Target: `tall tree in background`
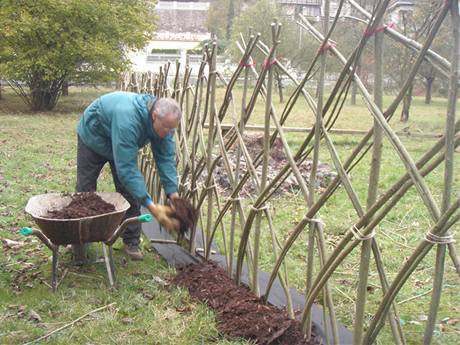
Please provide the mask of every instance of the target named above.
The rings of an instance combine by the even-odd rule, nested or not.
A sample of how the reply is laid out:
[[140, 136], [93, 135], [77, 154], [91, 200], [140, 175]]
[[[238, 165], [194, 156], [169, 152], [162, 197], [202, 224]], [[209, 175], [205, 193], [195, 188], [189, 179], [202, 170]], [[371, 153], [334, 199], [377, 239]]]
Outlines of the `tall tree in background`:
[[[448, 16], [438, 32], [432, 44], [431, 49], [447, 59], [449, 59], [452, 50], [451, 27], [450, 17]], [[427, 62], [424, 62], [421, 67], [419, 73], [422, 78], [423, 83], [425, 87], [425, 103], [430, 104], [431, 102], [433, 90], [435, 84], [435, 80], [443, 78], [447, 88], [447, 76], [441, 76], [431, 64]], [[416, 17], [421, 18], [427, 18], [426, 27], [426, 32], [431, 28], [433, 18], [434, 20], [433, 14], [437, 14], [438, 6], [437, 5], [426, 0], [423, 0], [421, 5], [416, 8]]]
[[231, 29], [234, 18], [240, 14], [242, 4], [242, 0], [216, 0], [210, 3], [210, 7], [208, 12], [207, 23], [207, 27], [210, 32], [217, 37], [222, 46], [223, 45], [226, 46], [230, 38], [231, 34]]
[[155, 28], [153, 10], [154, 3], [140, 0], [1, 0], [0, 8], [0, 73], [29, 106], [33, 110], [52, 110], [56, 104], [65, 81], [82, 82], [93, 82], [113, 80], [123, 70], [129, 66], [127, 53], [130, 49], [141, 49], [152, 36]]
[[235, 16], [235, 9], [234, 4], [235, 6], [235, 0], [228, 0], [229, 3], [228, 8], [226, 31], [226, 37], [225, 35], [226, 40], [230, 40], [232, 21], [233, 23], [233, 19]]
[[[233, 61], [238, 62], [242, 54], [234, 42], [239, 41], [241, 32], [245, 37], [250, 27], [256, 33], [261, 33], [261, 41], [270, 46], [272, 43], [271, 24], [274, 18], [278, 18], [282, 25], [281, 42], [277, 50], [277, 57], [289, 66], [301, 69], [306, 68], [311, 62], [318, 46], [318, 44], [309, 34], [302, 38], [302, 43], [299, 47], [299, 30], [294, 18], [286, 16], [271, 0], [258, 0], [238, 16], [234, 18], [231, 33], [231, 45], [229, 45], [229, 52]], [[262, 53], [256, 50], [253, 56], [258, 63], [264, 61], [265, 57]]]
[[[433, 23], [439, 12], [440, 7], [443, 3], [438, 1], [434, 2], [429, 0], [420, 0], [414, 3], [414, 7], [412, 11], [401, 12], [398, 24], [398, 30], [408, 37], [416, 41], [423, 42], [424, 38], [430, 32]], [[388, 54], [386, 56], [387, 67], [386, 72], [396, 83], [401, 88], [415, 59], [415, 54], [397, 42], [386, 40]], [[431, 101], [431, 89], [436, 75], [429, 65], [425, 64], [419, 71], [419, 74], [424, 80], [426, 88], [426, 101]], [[414, 85], [411, 85], [404, 98], [400, 119], [403, 122], [408, 121], [409, 117], [413, 90]], [[439, 36], [431, 48], [435, 50], [441, 47], [443, 51], [452, 45], [448, 40], [443, 40]], [[441, 32], [446, 31], [445, 27]], [[445, 22], [445, 26], [449, 24]]]
[[[415, 24], [412, 12], [407, 12], [405, 11], [401, 13], [401, 23], [402, 31], [405, 36], [412, 36], [413, 40], [417, 40], [419, 36], [417, 29], [415, 28]], [[415, 61], [415, 54], [407, 49], [403, 49], [401, 65], [403, 73], [399, 76], [399, 86], [402, 87], [412, 65]], [[403, 99], [403, 103], [402, 108], [400, 119], [403, 122], [407, 122], [409, 118], [410, 108], [412, 100], [414, 83], [412, 82], [405, 95]]]
[[[340, 33], [349, 39], [349, 43], [354, 42], [351, 44], [345, 44], [341, 46], [345, 49], [356, 46], [361, 38], [363, 34], [363, 30], [362, 25], [357, 25], [357, 23], [353, 21], [354, 22], [348, 23], [348, 28]], [[376, 0], [357, 0], [356, 2], [362, 7], [371, 13], [374, 11], [376, 4]], [[358, 91], [357, 84], [353, 81], [351, 92], [350, 104], [356, 105], [356, 98]], [[361, 62], [363, 58], [362, 56], [357, 63], [356, 70], [356, 74], [362, 79], [361, 72], [363, 65]], [[360, 16], [359, 12], [352, 7], [351, 15], [359, 17]], [[365, 80], [367, 83], [367, 74]], [[368, 63], [363, 66], [369, 65]]]

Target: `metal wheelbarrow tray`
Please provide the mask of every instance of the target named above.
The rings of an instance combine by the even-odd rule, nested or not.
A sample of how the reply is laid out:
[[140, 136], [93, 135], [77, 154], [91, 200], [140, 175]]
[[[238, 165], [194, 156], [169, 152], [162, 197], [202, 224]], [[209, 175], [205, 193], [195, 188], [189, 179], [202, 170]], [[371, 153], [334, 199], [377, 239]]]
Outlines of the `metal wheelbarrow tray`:
[[25, 211], [31, 215], [46, 237], [55, 245], [80, 244], [94, 242], [107, 241], [113, 234], [121, 222], [125, 213], [130, 206], [120, 193], [98, 192], [97, 195], [107, 202], [114, 205], [115, 211], [108, 213], [88, 217], [69, 219], [53, 219], [48, 216], [48, 211], [59, 210], [69, 205], [72, 200], [70, 195], [55, 193], [45, 194], [31, 197], [26, 206]]
[[79, 245], [92, 242], [102, 242], [105, 263], [110, 283], [113, 288], [115, 285], [115, 267], [112, 255], [112, 245], [118, 239], [128, 224], [147, 222], [153, 219], [151, 215], [147, 214], [126, 219], [121, 223], [126, 212], [131, 206], [121, 194], [114, 192], [97, 192], [96, 194], [105, 201], [115, 206], [115, 211], [98, 215], [72, 219], [53, 219], [48, 216], [49, 211], [59, 210], [69, 205], [72, 200], [70, 194], [52, 193], [31, 197], [26, 206], [25, 211], [30, 214], [41, 230], [26, 228], [21, 229], [22, 235], [35, 235], [53, 252], [52, 273], [52, 288], [54, 292], [57, 287], [57, 270], [60, 245], [76, 244]]

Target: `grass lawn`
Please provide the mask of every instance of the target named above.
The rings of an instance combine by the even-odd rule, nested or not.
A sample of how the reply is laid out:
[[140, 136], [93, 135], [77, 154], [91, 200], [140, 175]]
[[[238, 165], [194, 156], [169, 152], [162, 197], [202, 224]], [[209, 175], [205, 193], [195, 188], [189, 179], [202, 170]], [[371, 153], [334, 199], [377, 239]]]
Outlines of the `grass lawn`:
[[[127, 261], [121, 251], [114, 251], [120, 287], [117, 291], [109, 291], [104, 265], [99, 264], [69, 271], [55, 294], [40, 280], [50, 281], [51, 272], [51, 252], [35, 238], [24, 238], [18, 233], [21, 227], [35, 225], [23, 211], [28, 199], [33, 195], [74, 190], [76, 170], [76, 142], [75, 129], [81, 110], [98, 95], [109, 90], [71, 88], [69, 96], [62, 98], [54, 111], [45, 113], [31, 113], [9, 89], [0, 102], [0, 238], [21, 242], [9, 248], [3, 245], [0, 257], [0, 344], [17, 344], [31, 341], [56, 329], [99, 307], [106, 308], [55, 334], [49, 340], [49, 344], [116, 344], [249, 344], [244, 341], [226, 341], [217, 331], [213, 313], [201, 304], [194, 303], [184, 291], [164, 284], [174, 272], [154, 253], [147, 253], [145, 261], [139, 264]], [[384, 264], [390, 282], [427, 231], [432, 221], [415, 190], [411, 189], [400, 203], [379, 226], [377, 237], [384, 259]], [[398, 309], [408, 344], [420, 344], [429, 306], [435, 252], [431, 251], [397, 297]], [[460, 337], [460, 296], [459, 280], [447, 256], [444, 286], [434, 344], [457, 344]], [[332, 276], [332, 291], [338, 317], [346, 326], [352, 326], [359, 264], [359, 250], [355, 250]], [[329, 254], [357, 217], [344, 190], [340, 188], [320, 212], [326, 227], [326, 240]], [[446, 99], [436, 99], [427, 107], [421, 98], [415, 98], [410, 122], [401, 124], [396, 117], [391, 125], [397, 130], [428, 133], [443, 133]], [[287, 237], [293, 226], [305, 214], [305, 204], [300, 194], [293, 193], [272, 199], [275, 227], [281, 242]], [[304, 290], [307, 234], [303, 232], [287, 256], [290, 283], [300, 291]], [[367, 130], [373, 121], [360, 100], [356, 106], [346, 106], [335, 127]], [[404, 173], [404, 167], [389, 144], [385, 141], [380, 190], [384, 191]], [[370, 158], [366, 157], [351, 174], [352, 182], [364, 206], [366, 200]], [[371, 318], [382, 297], [375, 266], [371, 264], [367, 318]], [[303, 101], [299, 101], [286, 126], [310, 127], [314, 119]], [[332, 135], [340, 157], [344, 161], [359, 140], [360, 136]], [[270, 272], [273, 262], [269, 232], [264, 230], [261, 252], [261, 269]], [[441, 200], [443, 171], [442, 165], [425, 179], [437, 201]], [[433, 144], [433, 140], [403, 139], [403, 143], [414, 157], [419, 157]], [[113, 191], [109, 169], [105, 169], [99, 184], [99, 191]], [[264, 105], [260, 99], [256, 106], [251, 124], [263, 124]], [[386, 325], [378, 339], [379, 344], [392, 344], [390, 332]], [[292, 148], [299, 147], [304, 135], [298, 133], [287, 136]], [[453, 197], [458, 197], [460, 188], [460, 174], [456, 174]], [[326, 148], [321, 151], [320, 160], [333, 166]], [[282, 107], [275, 96], [276, 113], [281, 114]], [[453, 230], [457, 243], [460, 239], [458, 224]], [[98, 245], [92, 245], [93, 256], [102, 251]], [[459, 154], [456, 154], [455, 171], [459, 172]], [[239, 99], [240, 89], [235, 89], [235, 99]], [[385, 97], [385, 104], [389, 104], [391, 97]], [[235, 101], [236, 115], [240, 105]], [[218, 89], [221, 96], [224, 89]]]
[[[21, 242], [12, 248], [0, 245], [0, 344], [21, 344], [38, 338], [100, 307], [108, 307], [53, 335], [47, 343], [52, 344], [222, 344], [250, 344], [245, 341], [227, 341], [217, 331], [213, 312], [203, 305], [192, 302], [185, 290], [164, 284], [175, 272], [155, 253], [146, 253], [144, 263], [134, 263], [127, 260], [120, 250], [114, 252], [120, 288], [114, 292], [109, 289], [105, 267], [102, 263], [79, 269], [71, 268], [55, 294], [41, 280], [49, 284], [51, 275], [51, 252], [34, 237], [25, 239], [18, 233], [22, 226], [35, 226], [23, 210], [30, 196], [51, 192], [73, 191], [75, 187], [76, 169], [76, 143], [75, 128], [81, 111], [95, 96], [110, 90], [71, 89], [71, 95], [62, 99], [54, 111], [47, 113], [30, 113], [15, 95], [7, 91], [0, 103], [0, 238]], [[105, 168], [98, 187], [102, 191], [113, 191], [110, 170]], [[101, 245], [94, 244], [91, 249], [93, 256], [102, 255]], [[65, 261], [71, 259], [61, 250]], [[120, 248], [120, 240], [115, 246]]]

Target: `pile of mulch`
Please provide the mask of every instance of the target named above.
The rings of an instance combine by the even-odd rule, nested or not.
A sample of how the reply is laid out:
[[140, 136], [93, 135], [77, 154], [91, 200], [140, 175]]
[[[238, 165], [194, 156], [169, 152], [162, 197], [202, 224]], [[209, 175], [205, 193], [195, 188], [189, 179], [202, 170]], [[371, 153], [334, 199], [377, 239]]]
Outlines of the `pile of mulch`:
[[[275, 140], [270, 150], [270, 155], [268, 173], [267, 177], [269, 182], [273, 180], [278, 174], [288, 163], [281, 140], [278, 136]], [[320, 193], [326, 188], [337, 175], [328, 164], [320, 162], [319, 161], [316, 174], [316, 184], [315, 188]], [[219, 192], [227, 195], [231, 193], [232, 187], [222, 158], [218, 162], [214, 172], [215, 181], [219, 187]], [[264, 139], [262, 134], [244, 134], [243, 139], [250, 158], [254, 160], [259, 153], [263, 151], [263, 143]], [[292, 172], [279, 187], [275, 193], [277, 195], [294, 192], [299, 190], [299, 183]], [[298, 166], [300, 174], [307, 185], [310, 185], [310, 177], [312, 166], [312, 161], [307, 159]], [[258, 188], [251, 177], [240, 191], [240, 196], [255, 196], [258, 192]], [[236, 171], [237, 151], [237, 146], [235, 143], [227, 153], [227, 157], [232, 170]], [[249, 165], [244, 155], [242, 155], [239, 162], [240, 170], [240, 176], [247, 171]], [[199, 179], [199, 183], [204, 183], [207, 179], [207, 173], [205, 170]], [[262, 175], [262, 163], [256, 168], [256, 172], [259, 177]]]
[[[320, 344], [315, 341], [306, 341], [301, 331], [300, 323], [296, 320], [289, 319], [286, 312], [271, 305], [264, 304], [246, 287], [236, 285], [234, 281], [227, 276], [225, 271], [212, 262], [207, 262], [180, 268], [172, 283], [187, 288], [191, 296], [205, 303], [216, 312], [218, 328], [228, 339], [244, 338], [254, 340], [261, 345], [303, 345]], [[312, 335], [312, 339], [317, 338]]]
[[106, 202], [98, 195], [94, 192], [86, 192], [84, 193], [79, 193], [71, 194], [70, 196], [72, 200], [70, 204], [59, 210], [52, 210], [48, 211], [48, 217], [54, 219], [71, 219], [94, 216], [112, 212], [116, 210], [114, 205]]

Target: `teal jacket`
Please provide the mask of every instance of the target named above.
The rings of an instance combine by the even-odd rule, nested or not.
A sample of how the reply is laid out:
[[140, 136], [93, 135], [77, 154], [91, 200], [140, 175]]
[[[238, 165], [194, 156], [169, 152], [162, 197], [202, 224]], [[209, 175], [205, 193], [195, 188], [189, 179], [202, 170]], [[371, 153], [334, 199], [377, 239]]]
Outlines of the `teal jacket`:
[[85, 109], [77, 128], [77, 132], [83, 143], [97, 153], [114, 162], [119, 180], [127, 190], [143, 205], [147, 205], [151, 200], [145, 185], [144, 178], [137, 165], [138, 150], [150, 142], [153, 154], [164, 190], [167, 195], [177, 191], [177, 179], [175, 145], [174, 133], [168, 135], [162, 139], [155, 132], [152, 119], [149, 113], [149, 106], [156, 100], [154, 96], [125, 92], [112, 92], [96, 99]]

